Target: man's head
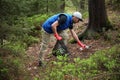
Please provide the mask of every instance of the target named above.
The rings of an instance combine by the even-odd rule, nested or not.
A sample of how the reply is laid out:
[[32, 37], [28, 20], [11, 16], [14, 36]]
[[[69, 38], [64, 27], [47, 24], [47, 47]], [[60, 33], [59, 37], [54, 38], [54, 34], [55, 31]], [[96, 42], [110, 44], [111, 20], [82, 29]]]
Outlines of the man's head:
[[79, 12], [74, 12], [73, 15], [73, 21], [74, 23], [78, 23], [79, 21], [83, 21], [82, 18], [82, 14]]

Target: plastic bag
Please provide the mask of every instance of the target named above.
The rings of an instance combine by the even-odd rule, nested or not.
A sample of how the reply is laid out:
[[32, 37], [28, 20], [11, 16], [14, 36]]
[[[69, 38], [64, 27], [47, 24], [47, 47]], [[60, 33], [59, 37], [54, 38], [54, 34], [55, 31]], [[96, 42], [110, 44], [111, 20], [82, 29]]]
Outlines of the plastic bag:
[[68, 50], [63, 41], [63, 40], [58, 41], [58, 39], [52, 51], [52, 53], [54, 56], [63, 55], [61, 56], [68, 55], [70, 54]]

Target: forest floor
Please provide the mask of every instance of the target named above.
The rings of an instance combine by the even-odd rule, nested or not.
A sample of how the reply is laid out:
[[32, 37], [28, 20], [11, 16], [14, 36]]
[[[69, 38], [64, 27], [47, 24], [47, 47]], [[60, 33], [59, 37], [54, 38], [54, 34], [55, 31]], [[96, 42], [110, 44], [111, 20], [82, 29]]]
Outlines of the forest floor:
[[[92, 55], [97, 51], [104, 49], [107, 49], [112, 47], [114, 45], [112, 44], [108, 41], [105, 41], [103, 37], [100, 38], [95, 40], [95, 39], [81, 41], [85, 44], [92, 47], [89, 48], [91, 49], [85, 49], [87, 50], [80, 51], [80, 47], [76, 44], [74, 44], [68, 43], [67, 47], [71, 54], [69, 57], [71, 59], [77, 58], [78, 57], [82, 59], [88, 58]], [[26, 67], [29, 73], [29, 76], [31, 76], [31, 80], [35, 80], [32, 78], [38, 77], [39, 79], [40, 75], [40, 72], [39, 68], [41, 68], [41, 69], [43, 68], [38, 66], [39, 55], [40, 49], [40, 44], [42, 43], [37, 43], [39, 44], [34, 44], [29, 47], [28, 48], [26, 52], [27, 58], [29, 62], [26, 65]], [[113, 12], [111, 11], [109, 11], [109, 14], [108, 12], [110, 20], [114, 20], [111, 22], [115, 22], [113, 23], [116, 24], [117, 27], [115, 27], [119, 29], [120, 27], [119, 20], [117, 14], [114, 15], [114, 18], [113, 16]], [[81, 32], [85, 29], [84, 28], [88, 22], [88, 19], [86, 19], [83, 23], [77, 24], [78, 26], [74, 29], [76, 33]], [[45, 58], [48, 63], [51, 61], [57, 60], [56, 59], [56, 57], [52, 55], [50, 56]], [[116, 31], [112, 31], [114, 32], [111, 32], [112, 36], [113, 38], [116, 32], [117, 35]], [[69, 37], [71, 39], [70, 33], [68, 31]], [[43, 71], [42, 74], [44, 71], [44, 70], [40, 70]], [[50, 49], [51, 48], [47, 49], [50, 50]], [[113, 40], [115, 40], [114, 38]], [[47, 52], [49, 52], [48, 50]]]
[[[75, 44], [68, 43], [67, 47], [71, 54], [69, 57], [71, 60], [78, 57], [82, 59], [88, 58], [90, 55], [95, 54], [93, 53], [99, 50], [106, 49], [110, 48], [110, 43], [106, 42], [104, 42], [104, 41], [101, 37], [100, 39], [94, 40], [95, 39], [91, 40], [84, 40], [83, 43], [87, 45], [90, 45], [91, 46], [90, 49], [85, 49], [87, 50], [80, 51], [80, 47], [75, 43]], [[34, 45], [30, 46], [26, 52], [29, 62], [30, 63], [27, 63], [26, 67], [29, 72], [29, 74], [32, 78], [37, 77], [41, 76], [38, 74], [40, 73], [38, 69], [39, 68], [38, 65], [39, 56], [40, 48], [40, 43], [37, 44], [32, 44]], [[81, 24], [80, 22], [79, 26], [79, 27], [77, 27], [76, 26], [75, 31], [76, 33], [81, 32], [81, 28], [79, 28], [81, 26], [83, 26], [87, 23], [87, 19], [85, 22]], [[56, 57], [52, 55], [48, 57], [46, 57], [46, 61], [49, 62], [53, 60], [56, 60]], [[49, 50], [51, 49], [47, 49]], [[46, 51], [48, 52], [50, 51]], [[32, 80], [34, 79], [30, 79]], [[71, 39], [71, 36], [70, 37]]]

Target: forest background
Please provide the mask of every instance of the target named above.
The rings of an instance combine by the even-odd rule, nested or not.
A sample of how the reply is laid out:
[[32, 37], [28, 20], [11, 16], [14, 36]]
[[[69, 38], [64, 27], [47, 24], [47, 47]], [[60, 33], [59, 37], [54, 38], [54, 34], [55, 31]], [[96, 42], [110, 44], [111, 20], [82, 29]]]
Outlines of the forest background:
[[[120, 78], [120, 28], [120, 9], [120, 1], [118, 0], [0, 0], [0, 80], [54, 80], [90, 80], [88, 79], [96, 80], [94, 79], [101, 80], [109, 80], [107, 79], [114, 80], [119, 80]], [[41, 26], [44, 21], [49, 17], [54, 14], [64, 12], [72, 14], [75, 11], [80, 11], [83, 15], [83, 19], [88, 21], [82, 26], [88, 26], [88, 28], [82, 33], [84, 34], [79, 33], [79, 38], [82, 40], [89, 39], [96, 40], [100, 40], [102, 41], [98, 43], [103, 43], [104, 44], [101, 46], [106, 46], [106, 43], [109, 44], [109, 48], [101, 49], [103, 50], [98, 50], [94, 52], [94, 55], [92, 55], [87, 58], [72, 57], [73, 62], [72, 62], [66, 57], [58, 56], [56, 61], [51, 61], [47, 66], [46, 68], [37, 68], [36, 72], [31, 71], [30, 73], [29, 69], [25, 67], [28, 66], [30, 58], [26, 55], [26, 51], [31, 45], [36, 44], [40, 44], [41, 40]], [[71, 39], [70, 43], [74, 43], [76, 41], [72, 40]], [[101, 24], [103, 20], [105, 22], [105, 24]], [[105, 14], [104, 16], [99, 14], [103, 14], [101, 13]], [[31, 73], [33, 73], [36, 75], [31, 75]], [[95, 6], [91, 7], [91, 4]], [[96, 46], [99, 48], [99, 45]], [[96, 6], [98, 5], [99, 7]]]

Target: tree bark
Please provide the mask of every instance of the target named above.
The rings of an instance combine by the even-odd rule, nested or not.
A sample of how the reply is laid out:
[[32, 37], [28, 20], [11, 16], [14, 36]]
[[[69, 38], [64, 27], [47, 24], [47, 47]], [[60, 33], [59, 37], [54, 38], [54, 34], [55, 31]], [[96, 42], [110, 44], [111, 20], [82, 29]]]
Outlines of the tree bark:
[[49, 1], [47, 0], [46, 4], [47, 2], [46, 9], [47, 14], [49, 11]]
[[88, 8], [89, 10], [89, 21], [88, 25], [86, 29], [83, 33], [78, 35], [79, 39], [88, 38], [86, 37], [96, 36], [95, 33], [99, 33], [98, 34], [111, 28], [112, 28], [109, 22], [106, 11], [105, 4], [105, 0], [89, 0]]
[[89, 0], [89, 23], [88, 28], [94, 30], [96, 32], [101, 32], [103, 27], [107, 28], [108, 23], [107, 25], [108, 20], [106, 11], [105, 6], [105, 0]]
[[79, 6], [81, 10], [82, 8], [84, 11], [85, 7], [85, 0], [80, 0], [80, 3], [79, 1], [80, 4]]
[[65, 8], [65, 0], [61, 0], [62, 5], [61, 3], [60, 7], [60, 11], [63, 12], [64, 12]]

